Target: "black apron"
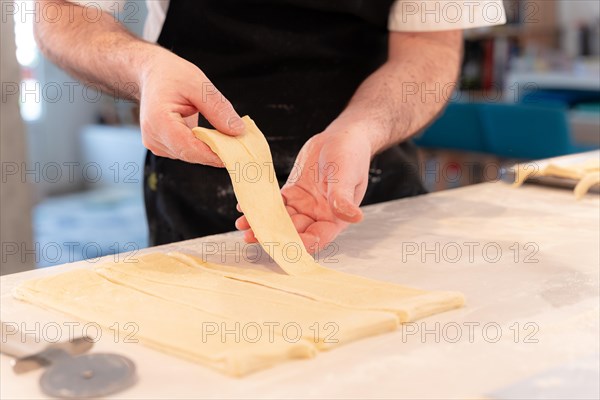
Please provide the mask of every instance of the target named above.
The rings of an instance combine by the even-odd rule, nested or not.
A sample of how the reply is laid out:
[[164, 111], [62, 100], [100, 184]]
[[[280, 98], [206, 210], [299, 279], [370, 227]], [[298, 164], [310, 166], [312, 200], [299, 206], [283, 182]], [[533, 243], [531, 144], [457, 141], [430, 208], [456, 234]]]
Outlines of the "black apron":
[[[271, 149], [280, 186], [286, 181], [300, 148], [312, 136], [323, 131], [342, 111], [361, 82], [386, 61], [388, 40], [387, 19], [393, 0], [171, 0], [164, 25], [158, 41], [160, 45], [198, 66], [230, 101], [240, 115], [250, 115], [265, 134]], [[145, 169], [145, 198], [151, 246], [234, 230], [234, 220], [240, 215], [235, 209], [236, 199], [226, 170], [156, 156], [148, 151]], [[372, 159], [370, 179], [363, 205], [425, 193], [419, 178], [415, 148], [407, 142], [383, 152]], [[200, 117], [199, 126], [211, 127], [204, 118]]]

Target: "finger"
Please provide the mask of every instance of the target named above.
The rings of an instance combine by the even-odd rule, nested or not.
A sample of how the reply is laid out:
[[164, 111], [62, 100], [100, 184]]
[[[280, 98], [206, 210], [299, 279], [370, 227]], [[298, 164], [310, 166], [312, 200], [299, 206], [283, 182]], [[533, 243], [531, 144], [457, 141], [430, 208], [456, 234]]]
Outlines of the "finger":
[[330, 205], [336, 217], [346, 222], [355, 223], [359, 222], [363, 219], [363, 214], [359, 207], [346, 197], [339, 195], [333, 195], [330, 199]]
[[286, 196], [286, 192], [289, 190], [289, 186], [287, 189], [284, 184], [284, 186], [280, 192], [282, 199], [283, 203], [287, 210], [290, 215], [293, 215], [297, 213], [297, 210], [289, 204], [289, 200], [287, 194]]
[[318, 251], [320, 239], [317, 237], [311, 234], [306, 233], [302, 233], [301, 232], [300, 237], [305, 248], [310, 254], [314, 254]]
[[[301, 236], [308, 250], [312, 252], [323, 250], [324, 247], [334, 240], [347, 224], [341, 223], [343, 224], [327, 221], [317, 221], [309, 226]], [[313, 246], [311, 248], [307, 246]]]
[[246, 217], [245, 216], [241, 216], [235, 221], [235, 225], [236, 229], [241, 230], [246, 230], [250, 229], [250, 225], [248, 222]]
[[185, 117], [184, 116], [184, 121], [185, 121], [187, 126], [191, 129], [192, 129], [198, 126], [198, 122], [199, 114], [197, 113], [193, 113], [195, 114]]
[[233, 106], [206, 76], [202, 76], [198, 85], [194, 85], [194, 90], [190, 95], [190, 100], [205, 118], [219, 131], [225, 134], [235, 136], [243, 134], [245, 130], [245, 124], [235, 110]]
[[[224, 168], [224, 164], [220, 158], [212, 151], [208, 145], [194, 138], [189, 138], [185, 137], [178, 145], [182, 148], [178, 152], [178, 158], [189, 163], [201, 164], [220, 168]], [[177, 149], [173, 151], [177, 154]], [[199, 146], [198, 142], [202, 143]]]
[[172, 158], [168, 149], [159, 142], [158, 142], [147, 135], [142, 136], [142, 143], [144, 147], [157, 156], [163, 157]]
[[176, 113], [169, 113], [165, 121], [158, 124], [158, 129], [163, 135], [161, 138], [163, 143], [169, 150], [173, 158], [179, 159], [190, 163], [201, 164], [217, 167], [223, 167], [223, 163], [217, 155], [203, 142], [197, 139], [180, 114]]
[[244, 234], [244, 241], [248, 243], [254, 243], [258, 242], [258, 241], [254, 234], [252, 230], [246, 230]]
[[292, 216], [298, 214], [298, 211], [293, 207], [289, 205], [288, 204], [285, 208], [289, 215]]
[[[281, 193], [286, 209], [290, 215], [293, 215], [299, 213], [298, 209], [302, 210], [306, 210], [307, 208], [317, 206], [312, 203], [310, 205], [306, 204], [306, 192], [303, 190], [296, 190], [296, 193], [294, 193], [293, 187], [289, 186], [289, 187], [282, 189]], [[301, 197], [297, 196], [300, 192]]]
[[336, 217], [346, 222], [355, 223], [361, 221], [363, 217], [362, 211], [360, 209], [354, 202], [355, 193], [357, 184], [356, 186], [351, 180], [344, 181], [340, 180], [334, 183], [329, 183], [327, 196], [330, 207]]
[[[314, 220], [302, 214], [298, 214], [294, 209], [288, 208], [288, 212], [293, 215], [291, 215], [292, 222], [293, 222], [295, 227], [298, 232], [303, 232]], [[235, 224], [236, 229], [241, 230], [245, 230], [252, 229], [245, 215], [240, 217], [236, 219]], [[238, 203], [238, 211], [242, 212], [240, 211]]]
[[303, 214], [296, 214], [291, 216], [292, 221], [296, 229], [299, 233], [303, 233], [311, 224], [315, 222], [313, 219]]

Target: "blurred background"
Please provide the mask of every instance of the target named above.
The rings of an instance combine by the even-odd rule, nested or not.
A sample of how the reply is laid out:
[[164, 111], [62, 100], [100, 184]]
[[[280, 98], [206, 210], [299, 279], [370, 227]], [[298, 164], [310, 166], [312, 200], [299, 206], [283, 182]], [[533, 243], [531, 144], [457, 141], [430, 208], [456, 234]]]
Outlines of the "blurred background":
[[[32, 2], [9, 2], [2, 0], [2, 25], [1, 48], [2, 110], [0, 122], [2, 174], [1, 208], [2, 274], [139, 249], [148, 246], [142, 191], [143, 162], [145, 150], [141, 144], [136, 105], [96, 91], [70, 77], [41, 55], [33, 38]], [[465, 54], [459, 88], [442, 84], [437, 88], [407, 87], [407, 94], [431, 97], [431, 101], [451, 101], [445, 112], [416, 138], [420, 151], [420, 166], [424, 182], [430, 191], [444, 190], [480, 182], [499, 180], [503, 167], [520, 160], [538, 159], [600, 148], [600, 2], [596, 0], [505, 0], [508, 25], [465, 31]], [[141, 34], [146, 14], [145, 1], [130, 1], [112, 11], [134, 33]]]

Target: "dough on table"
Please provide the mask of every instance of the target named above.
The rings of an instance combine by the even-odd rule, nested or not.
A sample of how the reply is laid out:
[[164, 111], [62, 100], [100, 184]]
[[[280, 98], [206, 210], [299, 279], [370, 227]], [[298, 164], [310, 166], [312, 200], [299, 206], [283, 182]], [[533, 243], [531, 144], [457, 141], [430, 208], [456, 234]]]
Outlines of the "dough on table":
[[[45, 278], [27, 281], [16, 288], [14, 297], [110, 328], [117, 322], [123, 330], [126, 323], [134, 323], [139, 329], [135, 337], [145, 344], [161, 351], [198, 362], [233, 376], [241, 376], [292, 358], [308, 358], [323, 350], [354, 340], [396, 329], [398, 324], [462, 306], [464, 302], [462, 294], [455, 292], [421, 290], [369, 279], [328, 269], [317, 264], [306, 250], [284, 206], [273, 167], [270, 151], [265, 138], [249, 117], [243, 117], [247, 130], [243, 136], [234, 138], [207, 129], [197, 128], [193, 130], [196, 136], [207, 143], [223, 160], [231, 176], [236, 196], [261, 245], [282, 269], [283, 273], [259, 271], [232, 266], [212, 264], [194, 256], [181, 253], [156, 253], [140, 256], [133, 262], [110, 263], [99, 266], [95, 271], [76, 270]], [[267, 326], [260, 335], [238, 340], [239, 336], [214, 334], [215, 325], [219, 333], [230, 331], [244, 332], [241, 326]], [[301, 332], [290, 341], [289, 332], [284, 329], [287, 323], [295, 324]], [[293, 261], [285, 248], [295, 250]]]
[[[267, 334], [262, 334], [254, 344], [249, 340], [236, 341], [233, 335], [226, 336], [224, 341], [221, 333], [221, 325], [231, 329], [236, 321], [179, 303], [168, 301], [113, 283], [90, 270], [79, 269], [49, 277], [24, 282], [15, 289], [14, 296], [39, 306], [55, 310], [109, 329], [118, 323], [119, 328], [124, 330], [122, 336], [132, 333], [131, 324], [138, 330], [131, 338], [160, 351], [197, 362], [232, 376], [242, 376], [292, 358], [310, 358], [316, 354], [316, 349], [310, 342], [301, 339], [294, 343], [275, 333], [271, 337]], [[212, 334], [215, 324], [219, 329], [218, 334]]]
[[357, 339], [395, 330], [398, 326], [398, 320], [394, 314], [380, 311], [360, 311], [322, 303], [300, 296], [258, 285], [227, 278], [217, 272], [195, 267], [162, 253], [152, 253], [147, 255], [136, 257], [136, 262], [107, 263], [97, 268], [98, 273], [112, 282], [167, 300], [239, 322], [241, 326], [257, 324], [265, 330], [272, 326], [273, 331], [288, 337], [298, 334], [322, 351]]
[[527, 163], [516, 166], [515, 171], [516, 176], [513, 186], [518, 187], [522, 185], [527, 179], [538, 176], [551, 176], [561, 178], [571, 179], [579, 182], [574, 189], [574, 194], [576, 199], [580, 199], [594, 186], [600, 183], [600, 160], [596, 159], [592, 159], [585, 162], [576, 164], [561, 165], [554, 163], [549, 163], [538, 171], [534, 163]]

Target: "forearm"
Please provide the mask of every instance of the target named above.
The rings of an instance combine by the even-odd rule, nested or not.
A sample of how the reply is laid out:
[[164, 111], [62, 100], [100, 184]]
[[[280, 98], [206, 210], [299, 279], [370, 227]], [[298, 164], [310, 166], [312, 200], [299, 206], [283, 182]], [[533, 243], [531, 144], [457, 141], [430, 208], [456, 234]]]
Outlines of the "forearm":
[[[158, 53], [166, 50], [137, 38], [130, 33], [109, 12], [104, 12], [98, 20], [92, 20], [85, 16], [83, 7], [64, 1], [51, 0], [54, 6], [59, 2], [61, 9], [60, 17], [49, 20], [42, 18], [35, 24], [35, 36], [40, 49], [47, 57], [76, 78], [88, 84], [92, 84], [109, 93], [130, 99], [140, 100], [140, 83], [146, 63]], [[44, 0], [37, 0], [36, 7], [43, 7]]]
[[389, 60], [362, 83], [344, 111], [327, 129], [334, 131], [343, 130], [352, 125], [358, 126], [363, 133], [369, 137], [372, 155], [417, 133], [431, 121], [443, 108], [457, 81], [462, 53], [462, 34], [458, 31], [451, 32], [420, 34], [399, 34], [394, 38], [390, 38]]

